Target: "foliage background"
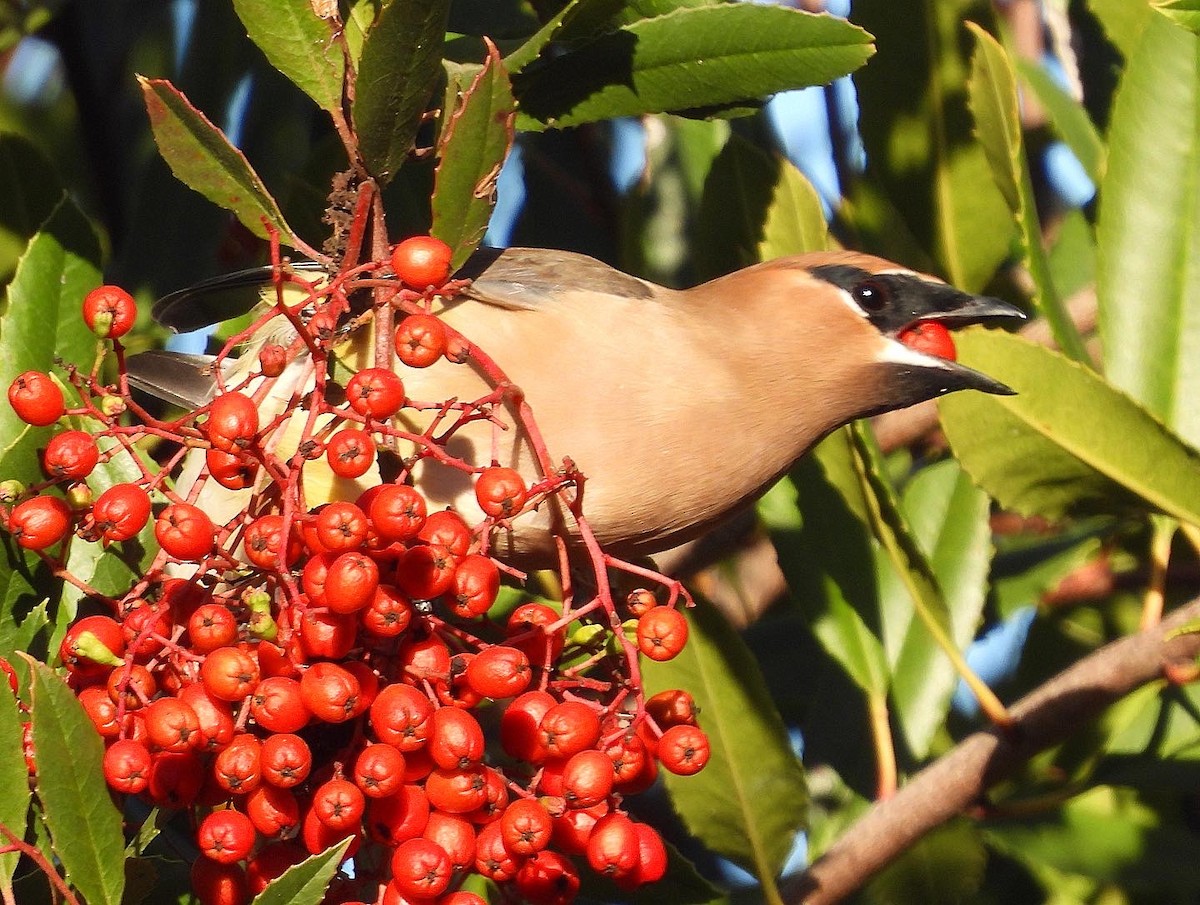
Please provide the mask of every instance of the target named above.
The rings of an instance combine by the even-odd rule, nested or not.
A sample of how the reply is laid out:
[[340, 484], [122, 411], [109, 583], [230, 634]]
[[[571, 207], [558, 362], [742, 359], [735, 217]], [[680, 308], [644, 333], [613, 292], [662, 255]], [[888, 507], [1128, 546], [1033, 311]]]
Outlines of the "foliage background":
[[[1019, 56], [986, 2], [858, 0], [849, 18], [874, 38], [868, 64], [866, 38], [806, 25], [820, 52], [805, 57], [792, 34], [774, 52], [762, 43], [780, 30], [771, 10], [735, 29], [717, 19], [729, 7], [699, 0], [550, 3], [459, 1], [449, 7], [446, 73], [483, 59], [479, 35], [494, 38], [515, 73], [525, 203], [510, 242], [578, 249], [665, 284], [685, 285], [760, 259], [841, 242], [1027, 304], [1062, 351], [990, 332], [963, 336], [961, 357], [1021, 391], [1011, 399], [961, 395], [940, 406], [949, 452], [935, 439], [883, 450], [864, 426], [836, 434], [761, 503], [758, 531], [774, 545], [789, 590], [739, 632], [711, 606], [699, 607], [689, 650], [649, 681], [695, 692], [717, 751], [707, 771], [634, 805], [672, 835], [683, 853], [658, 901], [781, 900], [776, 879], [827, 848], [886, 786], [889, 762], [904, 776], [946, 751], [981, 720], [969, 704], [951, 709], [957, 678], [926, 627], [936, 625], [961, 648], [989, 628], [1003, 644], [1000, 692], [1009, 701], [1105, 642], [1136, 629], [1159, 595], [1170, 605], [1195, 596], [1200, 508], [1197, 273], [1198, 13], [1189, 0], [1069, 3], [1082, 98], [1076, 99]], [[72, 324], [80, 297], [102, 278], [125, 285], [146, 301], [207, 276], [262, 262], [264, 245], [244, 223], [176, 180], [156, 149], [136, 75], [168, 79], [243, 151], [297, 233], [319, 246], [330, 173], [344, 165], [337, 139], [316, 102], [277, 71], [245, 34], [280, 3], [9, 2], [0, 19], [9, 60], [0, 112], [0, 381], [59, 356], [86, 361], [92, 341]], [[1194, 686], [1147, 685], [1069, 742], [1034, 759], [981, 809], [933, 833], [864, 889], [865, 901], [1179, 902], [1196, 900], [1198, 713]], [[26, 833], [61, 863], [87, 901], [186, 901], [187, 833], [148, 826], [127, 847], [88, 760], [86, 727], [46, 666], [50, 652], [80, 604], [7, 541], [0, 586], [0, 651], [18, 663], [33, 710], [41, 773]], [[779, 153], [778, 140], [755, 98], [837, 74], [854, 71], [865, 170], [843, 132], [833, 142], [841, 192], [829, 233], [809, 182]], [[730, 97], [707, 96], [686, 58], [657, 87], [638, 81], [638, 104], [602, 91], [630, 76], [615, 63], [633, 35], [648, 50], [721, 40], [752, 46]], [[429, 229], [434, 160], [407, 163], [388, 186], [389, 220], [397, 236]], [[1069, 210], [1046, 192], [1039, 151], [1052, 140], [1065, 141], [1099, 190], [1095, 203]], [[30, 475], [40, 437], [0, 412], [0, 475]], [[628, 187], [610, 174], [628, 122], [609, 122], [617, 114], [645, 117], [646, 171]], [[17, 712], [0, 706], [0, 789], [24, 788]], [[37, 872], [5, 855], [0, 886], [25, 903], [48, 897]], [[126, 584], [139, 556], [108, 554], [77, 564], [100, 586]], [[62, 67], [37, 80], [26, 34], [57, 50]], [[405, 6], [417, 16], [437, 4], [362, 1], [350, 23]], [[700, 588], [739, 588], [733, 563], [701, 577]], [[1017, 89], [1047, 112], [1044, 124], [1022, 128]], [[31, 799], [4, 799], [0, 822], [19, 827]], [[543, 21], [560, 49], [535, 63]], [[166, 337], [147, 321], [136, 344], [158, 346]]]

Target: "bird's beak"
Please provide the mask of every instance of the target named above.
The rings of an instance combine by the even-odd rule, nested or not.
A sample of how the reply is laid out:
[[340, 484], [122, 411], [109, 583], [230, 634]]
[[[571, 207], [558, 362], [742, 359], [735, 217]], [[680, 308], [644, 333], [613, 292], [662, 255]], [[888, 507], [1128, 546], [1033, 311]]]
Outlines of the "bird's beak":
[[[936, 322], [950, 329], [1005, 319], [1025, 320], [1027, 315], [1019, 308], [998, 298], [972, 295], [945, 284], [937, 284], [921, 295], [921, 308], [911, 311], [912, 319], [903, 330], [921, 322]], [[944, 370], [944, 392], [971, 389], [997, 395], [1016, 395], [1013, 389], [983, 373], [951, 360], [939, 359]], [[893, 340], [902, 331], [898, 330], [892, 336]]]

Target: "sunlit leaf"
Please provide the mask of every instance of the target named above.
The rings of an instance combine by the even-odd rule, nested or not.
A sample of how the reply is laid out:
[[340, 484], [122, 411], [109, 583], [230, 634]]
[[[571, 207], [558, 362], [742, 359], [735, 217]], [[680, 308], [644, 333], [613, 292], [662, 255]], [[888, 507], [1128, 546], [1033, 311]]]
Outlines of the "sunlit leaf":
[[1200, 406], [1195, 405], [1195, 391], [1200, 382], [1200, 189], [1193, 178], [1200, 163], [1200, 135], [1195, 126], [1200, 116], [1200, 38], [1160, 16], [1152, 16], [1129, 60], [1115, 99], [1109, 135], [1110, 157], [1097, 230], [1098, 248], [1097, 290], [1106, 376], [1194, 445], [1200, 444]]
[[495, 200], [496, 180], [512, 142], [515, 105], [507, 74], [494, 47], [490, 47], [490, 52], [484, 67], [463, 94], [460, 103], [445, 125], [439, 149], [440, 159], [435, 178], [432, 234], [446, 242], [454, 251], [453, 265], [456, 270], [478, 246], [486, 230]]
[[971, 328], [955, 335], [961, 360], [1010, 385], [1018, 395], [1001, 397], [977, 393], [954, 394], [940, 401], [942, 424], [956, 456], [974, 480], [1007, 509], [1056, 519], [1069, 514], [1108, 513], [1149, 507], [1196, 524], [1200, 518], [1200, 455], [1137, 403], [1084, 366], [1012, 334]]
[[889, 36], [870, 63], [854, 75], [861, 112], [859, 121], [872, 181], [880, 184], [893, 217], [902, 217], [905, 228], [936, 264], [935, 269], [957, 287], [973, 292], [981, 290], [1010, 251], [1014, 230], [1003, 198], [993, 182], [983, 148], [974, 135], [967, 105], [968, 51], [964, 20], [989, 21], [992, 5], [978, 0], [922, 0], [905, 5], [902, 15], [893, 0], [855, 0], [854, 19], [866, 29]]
[[619, 116], [692, 109], [751, 102], [778, 91], [828, 82], [861, 66], [872, 53], [871, 35], [841, 19], [782, 7], [751, 4], [718, 4], [677, 10], [654, 18], [642, 19], [551, 58], [543, 58], [525, 67], [513, 84], [520, 102], [522, 128], [562, 127]]
[[712, 850], [754, 871], [762, 883], [770, 884], [784, 862], [796, 831], [803, 826], [808, 797], [802, 767], [791, 747], [784, 726], [768, 694], [755, 661], [740, 638], [713, 607], [703, 603], [689, 612], [691, 632], [687, 646], [675, 659], [664, 663], [645, 662], [642, 670], [650, 693], [673, 688], [688, 688], [703, 713], [703, 727], [712, 744], [712, 757], [702, 772], [690, 777], [665, 776], [674, 806], [691, 833]]
[[976, 41], [968, 87], [978, 135], [997, 185], [1021, 231], [1025, 262], [1033, 279], [1035, 304], [1038, 310], [1047, 320], [1058, 345], [1076, 360], [1087, 360], [1087, 354], [1080, 337], [1054, 286], [1042, 240], [1042, 228], [1038, 215], [1033, 188], [1024, 152], [1015, 77], [1004, 50], [992, 36], [973, 23], [967, 23]]
[[245, 227], [262, 238], [268, 237], [267, 224], [277, 230], [283, 243], [293, 245], [295, 238], [276, 202], [242, 153], [230, 143], [224, 134], [167, 81], [138, 76], [154, 136], [160, 152], [178, 179], [214, 203], [233, 212]]
[[252, 905], [318, 905], [323, 899], [331, 879], [337, 871], [352, 840], [348, 838], [337, 843], [325, 851], [289, 868], [254, 898]]
[[332, 23], [318, 18], [311, 3], [304, 0], [234, 0], [234, 7], [250, 38], [264, 53], [273, 66], [285, 75], [325, 110], [340, 112], [345, 64], [341, 45], [335, 38]]
[[120, 813], [109, 794], [102, 771], [103, 742], [72, 690], [46, 664], [30, 661], [33, 672], [31, 701], [33, 733], [37, 771], [37, 794], [54, 849], [74, 887], [82, 893], [88, 903], [120, 905], [124, 886], [124, 840]]

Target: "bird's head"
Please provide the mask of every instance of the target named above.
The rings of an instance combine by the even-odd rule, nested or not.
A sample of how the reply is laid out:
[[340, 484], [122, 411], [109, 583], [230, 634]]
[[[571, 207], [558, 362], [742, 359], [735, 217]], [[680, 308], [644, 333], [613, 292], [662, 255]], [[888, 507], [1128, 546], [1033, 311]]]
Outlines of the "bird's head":
[[[932, 322], [948, 329], [1005, 318], [1025, 318], [1021, 310], [1002, 300], [965, 293], [938, 279], [877, 257], [851, 252], [824, 252], [777, 259], [740, 272], [739, 297], [756, 297], [773, 309], [777, 341], [804, 364], [808, 381], [815, 370], [828, 373], [826, 400], [835, 386], [846, 394], [846, 406], [857, 407], [854, 418], [899, 408], [959, 390], [972, 389], [993, 394], [1013, 394], [1008, 386], [949, 357], [933, 354], [904, 341], [914, 328]], [[757, 293], [755, 282], [764, 289]]]

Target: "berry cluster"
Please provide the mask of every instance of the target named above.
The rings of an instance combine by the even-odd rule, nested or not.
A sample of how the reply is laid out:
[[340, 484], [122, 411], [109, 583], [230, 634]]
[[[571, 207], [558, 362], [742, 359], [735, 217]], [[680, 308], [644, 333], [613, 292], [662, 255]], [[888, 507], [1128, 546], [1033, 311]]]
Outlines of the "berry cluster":
[[[28, 425], [51, 425], [68, 416], [77, 427], [55, 434], [44, 447], [42, 484], [3, 487], [3, 527], [104, 610], [77, 620], [58, 651], [82, 705], [106, 742], [104, 773], [114, 791], [193, 813], [200, 856], [193, 869], [194, 889], [205, 903], [244, 903], [288, 867], [347, 838], [354, 871], [337, 879], [327, 901], [472, 903], [481, 899], [455, 888], [474, 871], [533, 903], [571, 902], [583, 863], [627, 889], [660, 879], [666, 869], [666, 849], [654, 829], [629, 817], [622, 799], [650, 786], [660, 768], [687, 775], [703, 768], [710, 750], [686, 691], [643, 694], [637, 656], [666, 660], [678, 653], [688, 637], [678, 585], [662, 580], [667, 602], [643, 587], [614, 602], [609, 569], [644, 578], [650, 573], [609, 557], [589, 542], [572, 467], [547, 468], [533, 486], [511, 468], [456, 459], [444, 447], [456, 424], [487, 417], [498, 424], [504, 375], [482, 351], [432, 313], [432, 300], [462, 290], [450, 277], [450, 250], [435, 239], [420, 237], [399, 244], [388, 260], [348, 268], [322, 282], [306, 281], [275, 259], [277, 303], [225, 347], [213, 369], [217, 393], [208, 405], [170, 421], [151, 416], [130, 394], [121, 339], [137, 317], [132, 297], [111, 285], [88, 294], [83, 312], [104, 353], [90, 373], [68, 366], [62, 379], [34, 371], [20, 375], [8, 389], [11, 406]], [[594, 572], [587, 598], [497, 607], [502, 572], [520, 575], [488, 553], [490, 536], [553, 496], [576, 514]], [[442, 417], [422, 435], [405, 432], [397, 415], [410, 406], [399, 370], [426, 367], [443, 358], [482, 366], [501, 390], [484, 400], [437, 402]], [[106, 598], [64, 568], [71, 543], [129, 543], [151, 524], [160, 551], [124, 595]], [[308, 500], [302, 475], [318, 460], [339, 477], [357, 478], [401, 439], [417, 448], [394, 481], [370, 487], [354, 500]], [[411, 478], [413, 464], [427, 456], [471, 476], [484, 521], [471, 526], [455, 510], [431, 511]], [[375, 366], [335, 380], [336, 349], [365, 318], [349, 301], [367, 292], [376, 326], [401, 317]], [[105, 462], [139, 475], [93, 496], [87, 480]], [[280, 414], [262, 406], [283, 374], [303, 368]], [[224, 521], [209, 502], [221, 492], [242, 494], [235, 516]], [[298, 306], [285, 305], [282, 287], [290, 282], [306, 296]], [[103, 359], [115, 359], [116, 382], [102, 382]], [[153, 461], [139, 451], [147, 439], [157, 443]], [[257, 342], [256, 351], [233, 357], [238, 344]], [[281, 442], [299, 424], [299, 442]]]

